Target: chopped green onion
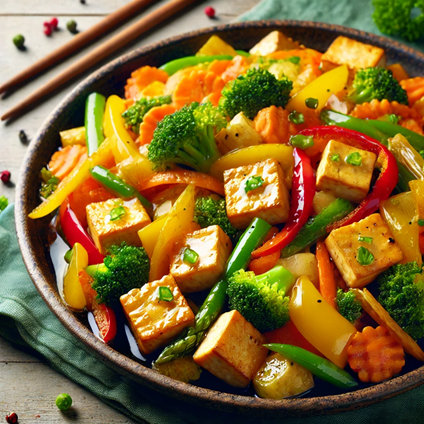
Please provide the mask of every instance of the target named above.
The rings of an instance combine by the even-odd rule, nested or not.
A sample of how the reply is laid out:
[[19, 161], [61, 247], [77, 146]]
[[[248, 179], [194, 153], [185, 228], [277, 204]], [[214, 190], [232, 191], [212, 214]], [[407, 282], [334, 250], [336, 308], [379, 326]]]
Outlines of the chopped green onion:
[[292, 123], [297, 124], [303, 124], [305, 121], [304, 116], [302, 113], [295, 111], [294, 111], [289, 114], [289, 119]]
[[347, 156], [345, 161], [349, 164], [355, 166], [361, 166], [362, 164], [362, 158], [359, 152], [353, 152]]
[[370, 244], [372, 244], [373, 240], [373, 238], [371, 237], [359, 236], [358, 239], [358, 241], [363, 242]]
[[372, 264], [374, 260], [374, 257], [372, 253], [367, 249], [362, 246], [358, 249], [357, 260], [357, 261], [360, 265], [365, 266]]
[[398, 124], [399, 120], [398, 116], [394, 114], [390, 114], [388, 117], [389, 121], [390, 122], [394, 124]]
[[114, 208], [110, 211], [110, 220], [113, 221], [120, 219], [126, 214], [126, 212], [125, 208], [121, 205]]
[[290, 144], [295, 147], [297, 147], [301, 149], [305, 149], [313, 146], [314, 144], [313, 137], [311, 136], [306, 136], [298, 134], [290, 137]]
[[424, 219], [418, 219], [418, 225], [420, 226], [424, 226]]
[[286, 60], [294, 64], [299, 64], [300, 62], [300, 57], [298, 56], [292, 56], [286, 59]]
[[305, 105], [310, 109], [316, 109], [318, 107], [318, 103], [319, 103], [318, 99], [312, 98], [307, 98], [305, 101]]
[[245, 182], [245, 191], [246, 193], [250, 191], [254, 190], [260, 187], [264, 184], [264, 181], [261, 176], [252, 176], [248, 178], [247, 178]]
[[170, 288], [166, 286], [160, 286], [159, 289], [159, 302], [162, 301], [171, 302], [174, 298], [173, 294]]
[[338, 154], [335, 154], [331, 155], [331, 161], [336, 161], [337, 163], [340, 159], [340, 155]]
[[194, 264], [198, 261], [199, 257], [198, 253], [193, 250], [189, 248], [187, 248], [184, 250], [183, 261], [186, 263], [190, 264]]

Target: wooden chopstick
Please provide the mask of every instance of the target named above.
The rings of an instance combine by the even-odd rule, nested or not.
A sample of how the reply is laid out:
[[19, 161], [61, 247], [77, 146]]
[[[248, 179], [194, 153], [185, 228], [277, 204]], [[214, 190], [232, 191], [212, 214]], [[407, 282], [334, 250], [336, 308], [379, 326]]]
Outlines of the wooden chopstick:
[[162, 22], [173, 15], [197, 0], [172, 0], [169, 2], [153, 11], [138, 21], [103, 43], [88, 54], [76, 62], [33, 93], [24, 100], [3, 114], [0, 119], [4, 121], [22, 114], [32, 105], [36, 102], [54, 91], [71, 79], [77, 76], [109, 55], [127, 44], [156, 25]]
[[11, 88], [31, 78], [46, 69], [54, 65], [64, 58], [69, 56], [76, 51], [115, 26], [121, 22], [129, 18], [141, 9], [155, 0], [132, 0], [121, 8], [107, 16], [99, 22], [88, 29], [81, 32], [76, 35], [69, 41], [32, 65], [4, 83], [0, 85], [0, 94]]

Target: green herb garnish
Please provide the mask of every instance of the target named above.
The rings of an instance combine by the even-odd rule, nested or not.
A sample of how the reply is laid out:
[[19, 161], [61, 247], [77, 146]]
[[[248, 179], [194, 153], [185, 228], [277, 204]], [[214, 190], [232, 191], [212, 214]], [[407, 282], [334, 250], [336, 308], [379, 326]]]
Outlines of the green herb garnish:
[[313, 146], [314, 145], [314, 141], [312, 136], [306, 136], [298, 134], [290, 137], [290, 144], [295, 147], [302, 148], [300, 149], [305, 149]]
[[369, 250], [362, 246], [358, 249], [357, 256], [357, 261], [360, 265], [365, 266], [372, 264], [374, 260], [374, 256], [373, 255]]
[[193, 265], [194, 264], [198, 261], [199, 257], [198, 253], [193, 250], [189, 248], [184, 249], [183, 260], [186, 263]]
[[305, 101], [305, 105], [310, 109], [316, 109], [318, 106], [318, 99], [312, 98], [307, 98]]
[[362, 158], [359, 152], [353, 152], [347, 156], [345, 161], [349, 164], [355, 166], [361, 166], [362, 164]]
[[330, 158], [331, 160], [332, 161], [336, 161], [337, 163], [340, 159], [340, 155], [338, 154], [333, 154], [333, 156], [332, 154]]
[[264, 184], [264, 181], [261, 176], [257, 175], [259, 176], [252, 176], [246, 179], [245, 184], [245, 192], [247, 193], [260, 187]]
[[121, 205], [116, 207], [111, 210], [109, 215], [110, 217], [110, 221], [115, 221], [122, 218], [126, 213], [126, 212], [125, 208]]
[[363, 242], [370, 244], [372, 244], [373, 240], [373, 238], [371, 237], [359, 236], [358, 239], [358, 241]]
[[160, 286], [159, 289], [159, 302], [162, 301], [171, 302], [174, 298], [173, 294], [170, 288], [166, 286]]
[[303, 124], [305, 121], [304, 116], [302, 113], [295, 111], [294, 111], [289, 114], [289, 119], [292, 123], [297, 124]]

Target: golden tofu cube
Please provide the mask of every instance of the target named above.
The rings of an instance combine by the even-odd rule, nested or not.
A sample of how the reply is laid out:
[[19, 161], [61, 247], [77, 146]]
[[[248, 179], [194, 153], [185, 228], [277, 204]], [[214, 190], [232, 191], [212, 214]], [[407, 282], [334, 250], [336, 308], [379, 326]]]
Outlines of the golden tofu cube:
[[288, 37], [279, 31], [273, 31], [262, 39], [254, 46], [250, 49], [249, 53], [253, 55], [261, 56], [265, 56], [280, 50], [284, 50], [299, 49], [299, 42], [293, 40], [292, 38]]
[[[148, 354], [161, 347], [165, 346], [185, 328], [192, 325], [195, 317], [185, 298], [182, 294], [175, 281], [171, 275], [166, 275], [161, 279], [144, 285], [139, 289], [134, 289], [126, 294], [121, 296], [120, 301], [141, 353]], [[168, 287], [171, 291], [173, 295], [173, 300], [169, 301], [159, 301], [159, 287]]]
[[[106, 255], [110, 246], [115, 244], [120, 245], [124, 240], [127, 244], [135, 246], [141, 246], [141, 242], [138, 236], [138, 231], [150, 223], [151, 221], [149, 216], [139, 200], [135, 198], [126, 202], [119, 199], [110, 199], [104, 202], [92, 203], [86, 207], [88, 225], [90, 233], [96, 246], [102, 254]], [[118, 219], [111, 221], [110, 212], [119, 206], [123, 206], [125, 210], [125, 214]]]
[[386, 60], [385, 53], [383, 49], [342, 36], [338, 36], [333, 42], [328, 49], [322, 56], [321, 66], [324, 72], [332, 69], [337, 66], [346, 64], [350, 69], [355, 71], [362, 68], [370, 67], [385, 66]]
[[366, 196], [369, 190], [375, 162], [376, 162], [376, 154], [355, 148], [334, 140], [330, 140], [323, 152], [321, 161], [318, 167], [316, 185], [318, 190], [327, 190], [333, 193], [338, 197], [351, 201], [355, 203], [360, 203]]
[[222, 314], [214, 324], [201, 344], [193, 356], [194, 361], [217, 377], [234, 387], [246, 387], [253, 378], [260, 367], [267, 357], [268, 349], [262, 345], [267, 342], [265, 337], [236, 310]]
[[[220, 226], [214, 225], [203, 229], [189, 233], [181, 240], [174, 245], [170, 273], [174, 278], [181, 291], [187, 293], [200, 291], [211, 288], [220, 278], [224, 272], [226, 263], [232, 251], [232, 244], [230, 239]], [[198, 260], [193, 264], [184, 261], [184, 253], [187, 248], [192, 250], [198, 254]]]
[[[286, 185], [283, 171], [277, 160], [273, 159], [268, 159], [252, 165], [244, 166], [227, 170], [224, 173], [224, 185], [228, 218], [234, 227], [242, 229], [246, 228], [255, 217], [260, 217], [272, 225], [282, 223], [287, 220], [290, 205], [289, 202], [289, 194]], [[251, 191], [246, 192], [245, 186], [247, 181], [253, 177], [260, 177], [263, 181], [263, 185]]]
[[[334, 230], [330, 233], [325, 242], [327, 248], [335, 264], [349, 287], [354, 288], [362, 288], [373, 280], [382, 272], [386, 270], [391, 266], [401, 261], [403, 257], [402, 251], [395, 241], [389, 228], [380, 215], [381, 214], [375, 213], [360, 221]], [[368, 255], [367, 250], [374, 258], [368, 256], [364, 262], [360, 250]], [[363, 266], [360, 262], [365, 263]]]

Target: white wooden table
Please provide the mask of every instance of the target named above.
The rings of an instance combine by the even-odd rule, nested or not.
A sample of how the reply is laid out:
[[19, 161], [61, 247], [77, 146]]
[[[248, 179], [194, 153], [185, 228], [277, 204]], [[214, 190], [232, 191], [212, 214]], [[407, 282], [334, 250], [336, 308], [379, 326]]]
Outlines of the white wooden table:
[[[52, 369], [40, 357], [21, 349], [0, 338], [0, 422], [5, 422], [4, 416], [12, 410], [18, 414], [20, 424], [73, 422], [76, 423], [132, 423], [130, 419], [109, 407], [90, 393]], [[66, 30], [66, 22], [71, 19], [75, 20], [80, 31], [86, 29], [127, 2], [129, 0], [86, 0], [86, 4], [81, 4], [79, 0], [0, 0], [0, 81], [4, 82], [14, 75], [68, 40], [73, 36]], [[0, 182], [0, 196], [5, 195], [12, 203], [14, 198], [14, 186], [19, 178], [19, 170], [26, 165], [23, 160], [27, 146], [20, 142], [18, 134], [22, 128], [30, 139], [34, 136], [46, 117], [58, 103], [79, 81], [76, 81], [60, 90], [44, 102], [22, 117], [10, 123], [0, 123], [0, 171], [9, 170], [12, 175], [11, 184], [6, 186]], [[111, 58], [137, 47], [188, 31], [230, 22], [238, 16], [257, 4], [259, 0], [212, 0], [205, 2], [201, 1], [177, 17], [141, 38], [130, 47]], [[85, 54], [89, 49], [85, 49], [26, 85], [18, 91], [0, 101], [0, 115], [42, 85], [75, 60]], [[56, 407], [54, 402], [57, 395], [64, 392], [71, 394], [74, 402], [74, 413], [64, 416]], [[56, 32], [49, 38], [43, 34], [43, 22], [54, 16], [58, 17], [60, 31]], [[25, 37], [27, 50], [23, 52], [16, 49], [12, 42], [13, 37], [21, 32]], [[203, 12], [204, 7], [209, 5], [215, 8], [217, 15], [215, 20], [209, 19]], [[167, 1], [158, 1], [142, 14], [157, 7]], [[136, 17], [126, 25], [136, 21]], [[91, 46], [102, 42], [101, 40]]]

